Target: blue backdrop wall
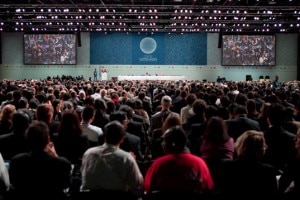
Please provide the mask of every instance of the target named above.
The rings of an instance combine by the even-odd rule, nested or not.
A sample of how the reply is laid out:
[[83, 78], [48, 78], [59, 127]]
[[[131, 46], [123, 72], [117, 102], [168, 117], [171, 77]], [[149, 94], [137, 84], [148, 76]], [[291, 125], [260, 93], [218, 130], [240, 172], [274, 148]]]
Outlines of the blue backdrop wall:
[[122, 64], [145, 65], [207, 65], [207, 33], [175, 34], [162, 33], [152, 34], [140, 34], [136, 33], [128, 34], [112, 33], [108, 34], [100, 33], [90, 33], [90, 58], [91, 64]]
[[[77, 65], [23, 65], [23, 33], [11, 33], [1, 32], [2, 52], [2, 63], [0, 66], [0, 79], [22, 79], [26, 78], [43, 79], [48, 76], [67, 75], [77, 76], [81, 75], [85, 78], [93, 77], [93, 73], [95, 68], [99, 71], [104, 66], [108, 71], [108, 78], [115, 77], [119, 75], [146, 75], [144, 73], [164, 75], [184, 75], [187, 80], [202, 80], [215, 81], [217, 76], [226, 77], [227, 80], [234, 80], [238, 81], [245, 80], [246, 75], [251, 75], [254, 80], [258, 80], [260, 75], [273, 77], [278, 74], [281, 81], [296, 80], [298, 71], [297, 69], [298, 51], [298, 34], [276, 34], [276, 66], [264, 67], [266, 66], [221, 66], [221, 50], [218, 46], [219, 33], [166, 34], [153, 34], [122, 33], [104, 34], [84, 32], [81, 33], [81, 46], [77, 48]], [[155, 54], [153, 45], [153, 41], [142, 43], [144, 53], [139, 46], [142, 40], [151, 37], [156, 41], [156, 45], [160, 47], [163, 40], [163, 48], [161, 54]], [[156, 57], [158, 62], [163, 62], [166, 64], [151, 64], [144, 61], [155, 60]]]

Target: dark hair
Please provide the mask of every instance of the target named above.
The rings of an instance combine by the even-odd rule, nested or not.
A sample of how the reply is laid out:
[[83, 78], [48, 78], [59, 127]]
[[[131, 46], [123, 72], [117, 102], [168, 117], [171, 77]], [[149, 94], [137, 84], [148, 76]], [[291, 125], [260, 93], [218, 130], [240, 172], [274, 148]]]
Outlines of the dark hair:
[[226, 142], [229, 138], [229, 136], [227, 132], [227, 129], [225, 121], [222, 118], [215, 116], [213, 117], [212, 117], [208, 120], [205, 132], [203, 136], [203, 138], [207, 141], [218, 144]]
[[49, 104], [47, 104], [43, 103], [43, 104], [38, 105], [36, 113], [37, 120], [46, 122], [47, 123], [51, 123], [54, 111], [53, 107]]
[[286, 111], [285, 107], [278, 103], [272, 103], [267, 112], [267, 115], [271, 124], [276, 126], [280, 126], [283, 125], [286, 120]]
[[118, 121], [115, 120], [110, 122], [104, 127], [104, 131], [105, 141], [106, 143], [115, 145], [119, 144], [121, 140], [122, 140], [125, 135], [125, 130], [122, 124]]
[[198, 97], [194, 94], [189, 94], [186, 99], [186, 101], [188, 105], [192, 105], [197, 98]]
[[166, 130], [163, 135], [163, 142], [165, 151], [171, 153], [179, 153], [185, 150], [187, 139], [186, 133], [182, 127], [180, 126], [175, 126]]
[[94, 107], [96, 110], [100, 109], [98, 110], [106, 111], [107, 110], [107, 106], [105, 101], [102, 99], [99, 98], [95, 99], [94, 103]]
[[21, 132], [24, 133], [23, 131], [26, 130], [31, 122], [31, 118], [30, 114], [22, 110], [19, 110], [12, 115], [12, 120], [13, 128], [17, 134], [19, 131], [17, 130], [24, 130]]
[[62, 136], [68, 136], [75, 137], [82, 134], [82, 126], [81, 128], [79, 117], [75, 110], [67, 110], [65, 111], [64, 111], [59, 125], [58, 128], [58, 134]]
[[121, 105], [119, 109], [119, 111], [122, 111], [126, 113], [127, 114], [127, 118], [130, 119], [132, 119], [134, 111], [130, 106], [126, 105]]
[[181, 124], [182, 126], [180, 117], [177, 113], [169, 112], [164, 112], [163, 119], [162, 130], [163, 132], [170, 128], [170, 127], [177, 126], [181, 126]]
[[41, 151], [45, 148], [49, 141], [49, 130], [48, 126], [45, 122], [41, 121], [35, 121], [31, 123], [27, 130], [25, 135], [26, 137], [27, 142], [30, 148], [34, 151]]
[[82, 117], [83, 120], [86, 121], [87, 121], [93, 118], [95, 114], [95, 110], [94, 107], [90, 106], [87, 106], [83, 108]]
[[115, 121], [114, 120], [118, 121], [122, 124], [125, 119], [126, 121], [127, 115], [124, 111], [116, 111], [112, 113], [111, 113], [109, 117], [110, 122], [111, 121]]

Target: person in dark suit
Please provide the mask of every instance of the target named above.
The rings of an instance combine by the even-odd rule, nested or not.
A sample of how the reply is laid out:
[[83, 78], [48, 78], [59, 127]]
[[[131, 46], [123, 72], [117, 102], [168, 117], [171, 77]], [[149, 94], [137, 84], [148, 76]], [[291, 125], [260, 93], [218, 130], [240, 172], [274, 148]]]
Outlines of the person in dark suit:
[[25, 133], [31, 121], [28, 115], [25, 113], [21, 111], [17, 111], [17, 112], [13, 114], [12, 118], [13, 130], [11, 133], [0, 135], [0, 151], [2, 155], [4, 160], [11, 160], [12, 157], [20, 153], [23, 153], [28, 151], [29, 150], [25, 139]]
[[176, 101], [171, 108], [172, 111], [177, 113], [180, 114], [181, 108], [182, 108], [187, 105], [187, 103], [186, 98], [188, 94], [187, 93], [185, 90], [182, 90], [180, 93], [180, 100]]
[[141, 151], [144, 152], [145, 152], [146, 146], [147, 145], [146, 141], [147, 135], [146, 135], [144, 127], [142, 122], [134, 121], [133, 118], [134, 111], [130, 106], [126, 105], [121, 105], [119, 109], [119, 111], [122, 111], [126, 113], [128, 121], [126, 131], [130, 133], [139, 137], [141, 141]]
[[296, 153], [294, 159], [290, 162], [287, 165], [279, 179], [279, 193], [281, 196], [282, 200], [295, 200], [299, 198], [300, 194], [300, 170], [299, 172], [300, 166], [300, 129], [298, 129], [297, 134], [295, 140], [295, 145]]
[[232, 137], [236, 142], [236, 140], [240, 135], [246, 131], [251, 130], [261, 131], [260, 130], [260, 126], [258, 122], [252, 119], [247, 118], [247, 109], [245, 106], [241, 105], [237, 105], [234, 109], [234, 118], [232, 119], [225, 120], [226, 123], [228, 128], [228, 133], [230, 137]]
[[93, 75], [94, 73], [94, 81], [97, 81], [97, 69], [95, 67], [94, 71]]
[[[172, 100], [170, 96], [166, 95], [162, 97], [161, 102], [161, 111], [160, 111], [156, 113], [151, 116], [150, 127], [148, 133], [149, 136], [152, 137], [152, 134], [155, 129], [158, 129], [162, 127], [163, 123], [164, 119], [163, 121], [164, 116], [168, 115], [171, 111], [172, 112], [170, 109], [172, 105]], [[175, 114], [179, 115], [178, 113]]]
[[[141, 151], [141, 139], [137, 136], [126, 131], [124, 140], [120, 146], [120, 148], [124, 150], [125, 151], [134, 153], [134, 157], [135, 156], [137, 161], [142, 161], [143, 159], [143, 155]], [[111, 122], [115, 120], [119, 122], [124, 126], [125, 130], [127, 130], [128, 122], [127, 114], [125, 112], [121, 111], [116, 111], [112, 113], [111, 113], [109, 118]]]
[[13, 194], [14, 199], [29, 199], [64, 200], [68, 198], [63, 191], [70, 186], [71, 163], [65, 158], [58, 156], [56, 152], [53, 144], [50, 140], [49, 129], [46, 123], [41, 121], [35, 121], [28, 127], [26, 134], [26, 140], [31, 150], [31, 153], [22, 153], [15, 156], [11, 159], [9, 169], [9, 175], [13, 190]]
[[280, 88], [280, 87], [279, 77], [276, 73], [275, 78], [272, 82], [272, 86], [271, 84], [273, 91], [274, 91], [279, 88]]
[[94, 104], [95, 112], [95, 116], [91, 124], [95, 126], [99, 127], [103, 130], [106, 124], [109, 123], [109, 115], [106, 113], [107, 107], [106, 103], [104, 99], [97, 98], [96, 100], [95, 98]]
[[264, 161], [274, 166], [277, 170], [281, 171], [285, 168], [287, 163], [294, 159], [296, 151], [294, 145], [295, 134], [289, 132], [283, 128], [283, 126], [286, 120], [286, 108], [278, 103], [273, 103], [269, 108], [267, 114], [267, 118], [270, 126], [264, 133], [264, 134], [268, 148], [264, 157]]

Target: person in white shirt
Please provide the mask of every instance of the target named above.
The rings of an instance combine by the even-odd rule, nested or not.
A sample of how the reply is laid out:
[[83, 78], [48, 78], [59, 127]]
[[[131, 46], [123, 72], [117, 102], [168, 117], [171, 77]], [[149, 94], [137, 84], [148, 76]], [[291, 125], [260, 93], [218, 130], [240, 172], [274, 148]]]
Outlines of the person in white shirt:
[[1, 152], [0, 154], [0, 199], [3, 198], [2, 194], [5, 194], [9, 189], [10, 188], [10, 184], [8, 172], [6, 164], [3, 159]]
[[137, 196], [137, 197], [141, 197], [143, 193], [143, 176], [133, 155], [120, 149], [120, 144], [123, 142], [125, 134], [125, 130], [123, 126], [120, 122], [116, 121], [110, 121], [105, 127], [104, 135], [105, 139], [105, 143], [103, 145], [91, 148], [86, 151], [83, 156], [81, 169], [82, 177], [82, 181], [81, 190], [87, 190], [92, 191], [103, 190], [126, 191], [131, 193]]
[[82, 120], [81, 124], [84, 136], [86, 134], [89, 142], [89, 146], [91, 147], [96, 146], [103, 143], [100, 142], [103, 141], [103, 132], [101, 128], [93, 125], [91, 124], [94, 119], [95, 111], [95, 109], [91, 106], [85, 106], [82, 113]]

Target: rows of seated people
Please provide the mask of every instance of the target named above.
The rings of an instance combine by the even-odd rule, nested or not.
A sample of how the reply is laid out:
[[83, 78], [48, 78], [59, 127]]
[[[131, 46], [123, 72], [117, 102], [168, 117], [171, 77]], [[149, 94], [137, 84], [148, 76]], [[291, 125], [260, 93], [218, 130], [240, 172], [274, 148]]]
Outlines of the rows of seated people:
[[275, 90], [268, 83], [260, 82], [234, 82], [214, 83], [195, 81], [88, 81], [81, 79], [61, 79], [57, 78], [42, 80], [0, 80], [0, 199], [7, 200], [25, 198], [32, 199], [71, 200], [91, 199], [103, 196], [130, 199], [143, 199], [147, 200], [172, 198], [179, 199], [222, 199], [235, 198], [252, 199], [256, 198], [283, 199], [300, 199], [300, 95], [298, 82], [288, 83]]

